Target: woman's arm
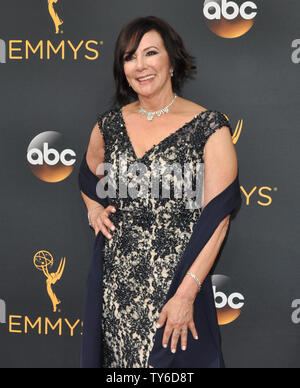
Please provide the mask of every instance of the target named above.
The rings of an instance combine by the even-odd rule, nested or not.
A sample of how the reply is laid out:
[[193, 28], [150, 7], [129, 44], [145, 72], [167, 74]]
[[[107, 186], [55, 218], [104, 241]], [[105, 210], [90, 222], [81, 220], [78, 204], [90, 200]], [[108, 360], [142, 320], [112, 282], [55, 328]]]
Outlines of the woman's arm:
[[[103, 235], [110, 239], [112, 236], [107, 229], [109, 229], [114, 232], [115, 228], [109, 217], [111, 212], [116, 212], [116, 209], [111, 205], [107, 206], [106, 208], [97, 201], [91, 198], [80, 190], [82, 197], [87, 209], [91, 225], [94, 230], [96, 235], [101, 231]], [[101, 165], [104, 161], [105, 147], [103, 135], [101, 131], [97, 122], [94, 127], [91, 134], [89, 143], [88, 148], [86, 154], [86, 163], [88, 168], [91, 172], [93, 174], [100, 179], [104, 176], [104, 171]]]
[[[238, 172], [237, 157], [229, 128], [225, 126], [223, 126], [210, 136], [205, 146], [204, 155], [204, 196], [202, 209], [215, 197], [233, 182], [236, 177]], [[194, 338], [197, 339], [197, 332], [194, 321], [194, 303], [198, 290], [198, 286], [196, 282], [190, 275], [186, 275], [177, 290], [175, 294], [164, 306], [157, 322], [157, 328], [162, 327], [166, 320], [166, 325], [163, 333], [162, 344], [166, 348], [171, 337], [171, 342], [170, 346], [172, 353], [176, 352], [177, 345], [180, 335], [182, 351], [187, 348], [188, 329], [190, 329]], [[189, 270], [195, 274], [202, 284], [209, 272], [214, 262], [225, 236], [229, 222], [229, 215], [221, 221], [211, 237], [201, 251], [193, 263]]]
[[[103, 137], [99, 127], [98, 123], [96, 123], [92, 130], [90, 137], [89, 143], [86, 156], [86, 161], [88, 166], [92, 173], [100, 179], [103, 175], [99, 175], [99, 170], [98, 166], [104, 161], [105, 146]], [[93, 200], [86, 195], [81, 191], [80, 192], [88, 212], [94, 207], [100, 205], [97, 201]]]
[[[211, 135], [208, 139], [204, 149], [204, 200], [202, 205], [202, 209], [215, 197], [235, 180], [238, 170], [238, 163], [236, 151], [232, 139], [231, 134], [228, 127], [224, 126]], [[210, 271], [214, 263], [227, 232], [229, 224], [230, 217], [229, 215], [222, 220], [211, 237], [189, 269], [189, 271], [195, 274], [202, 284]], [[191, 301], [195, 300], [198, 290], [198, 286], [196, 282], [190, 275], [186, 275], [179, 287], [176, 294]]]

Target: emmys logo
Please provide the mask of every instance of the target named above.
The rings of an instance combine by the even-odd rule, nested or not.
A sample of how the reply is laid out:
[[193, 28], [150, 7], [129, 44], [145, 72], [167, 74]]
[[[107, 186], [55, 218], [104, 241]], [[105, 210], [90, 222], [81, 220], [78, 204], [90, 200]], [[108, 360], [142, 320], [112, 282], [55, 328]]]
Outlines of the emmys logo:
[[55, 32], [56, 34], [61, 33], [64, 31], [60, 31], [60, 27], [63, 23], [63, 21], [59, 16], [54, 7], [54, 3], [56, 3], [59, 1], [57, 0], [48, 0], [48, 7], [49, 13], [53, 21], [55, 28]]
[[231, 280], [229, 277], [222, 275], [213, 275], [212, 278], [213, 290], [217, 312], [218, 321], [219, 325], [225, 325], [230, 323], [234, 321], [239, 317], [244, 306], [244, 296], [240, 293], [235, 291], [237, 290], [233, 286]]
[[74, 165], [76, 161], [75, 157], [76, 153], [71, 149], [67, 148], [62, 136], [60, 133], [53, 131], [46, 131], [36, 136], [31, 142], [27, 150], [27, 159], [30, 168], [34, 175], [35, 175], [40, 179], [47, 182], [58, 182], [64, 180], [72, 173]]
[[291, 306], [294, 310], [291, 317], [293, 323], [295, 324], [299, 324], [300, 322], [300, 299], [297, 299], [292, 302], [292, 306]]
[[[278, 187], [260, 186], [261, 187], [255, 186], [251, 188], [247, 191], [244, 186], [240, 186], [241, 191], [245, 197], [245, 203], [247, 207], [254, 201], [260, 206], [266, 207], [271, 205], [273, 201], [271, 194], [278, 191]], [[236, 144], [239, 140], [244, 123], [243, 119], [237, 121], [238, 122], [233, 133], [232, 138], [233, 144]], [[225, 113], [223, 115], [229, 120]], [[299, 44], [300, 46], [300, 39]], [[300, 63], [300, 57], [299, 60]], [[259, 197], [259, 199], [256, 198]], [[300, 53], [300, 48], [299, 51]]]
[[65, 266], [65, 258], [62, 258], [57, 271], [50, 274], [48, 268], [52, 268], [54, 261], [53, 256], [47, 251], [43, 250], [36, 253], [33, 260], [34, 266], [40, 271], [42, 271], [46, 278], [46, 285], [47, 291], [52, 303], [53, 307], [53, 312], [57, 312], [57, 307], [61, 302], [56, 296], [53, 291], [52, 286], [58, 282], [61, 278], [63, 274]]
[[4, 301], [0, 299], [0, 324], [5, 324], [6, 322], [6, 306], [5, 301]]
[[[34, 57], [40, 59], [40, 61], [60, 60], [71, 59], [75, 61], [80, 60], [84, 60], [93, 61], [99, 59], [101, 50], [104, 43], [102, 40], [96, 40], [92, 39], [86, 40], [81, 40], [75, 43], [68, 39], [59, 41], [56, 38], [54, 44], [50, 39], [43, 40], [39, 40], [33, 43], [26, 39], [13, 39], [6, 41], [0, 38], [0, 63], [7, 63], [7, 61], [27, 61]], [[50, 18], [54, 25], [54, 31], [56, 35], [63, 33], [62, 29], [63, 21], [59, 15], [60, 11], [57, 9], [57, 5], [61, 0], [48, 0], [48, 10]]]
[[292, 53], [292, 57], [291, 58], [293, 63], [295, 64], [299, 64], [300, 62], [300, 39], [297, 39], [292, 42], [292, 48], [296, 48], [295, 49]]
[[[243, 120], [238, 120], [238, 122], [236, 126], [233, 134], [232, 137], [233, 144], [236, 144], [238, 141], [241, 134], [241, 133], [243, 126]], [[230, 121], [227, 115], [223, 113], [224, 116]]]
[[245, 34], [253, 27], [255, 18], [257, 14], [257, 5], [252, 1], [245, 1], [211, 0], [205, 0], [203, 12], [206, 22], [210, 30], [217, 35], [224, 38], [236, 38]]

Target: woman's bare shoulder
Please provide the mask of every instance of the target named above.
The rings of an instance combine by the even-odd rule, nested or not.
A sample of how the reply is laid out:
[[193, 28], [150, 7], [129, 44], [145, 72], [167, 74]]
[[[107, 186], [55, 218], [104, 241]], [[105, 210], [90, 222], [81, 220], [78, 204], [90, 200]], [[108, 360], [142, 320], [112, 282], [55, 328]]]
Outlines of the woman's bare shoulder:
[[200, 105], [190, 100], [179, 97], [179, 104], [178, 104], [180, 111], [181, 109], [183, 113], [190, 116], [196, 115], [203, 112], [208, 110], [207, 108]]
[[138, 100], [133, 102], [132, 102], [126, 105], [123, 105], [121, 109], [123, 113], [128, 114], [136, 113], [137, 110], [139, 105], [139, 101]]

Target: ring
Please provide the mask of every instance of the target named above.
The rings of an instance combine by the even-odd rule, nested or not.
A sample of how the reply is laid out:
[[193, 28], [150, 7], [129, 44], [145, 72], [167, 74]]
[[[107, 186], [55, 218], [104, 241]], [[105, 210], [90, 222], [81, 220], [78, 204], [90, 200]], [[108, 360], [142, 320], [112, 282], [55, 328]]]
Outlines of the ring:
[[182, 332], [184, 333], [189, 331], [187, 329], [183, 329]]
[[175, 336], [176, 335], [180, 335], [180, 332], [176, 332], [174, 331]]

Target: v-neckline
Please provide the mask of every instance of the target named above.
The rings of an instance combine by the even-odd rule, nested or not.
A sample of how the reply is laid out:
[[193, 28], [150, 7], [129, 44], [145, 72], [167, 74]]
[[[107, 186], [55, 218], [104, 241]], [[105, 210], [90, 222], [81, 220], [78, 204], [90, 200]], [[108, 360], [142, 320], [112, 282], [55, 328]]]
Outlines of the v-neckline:
[[209, 112], [209, 110], [206, 110], [199, 113], [195, 115], [192, 119], [185, 123], [175, 131], [161, 140], [161, 141], [156, 144], [155, 144], [142, 155], [142, 157], [138, 157], [129, 136], [126, 126], [125, 121], [123, 116], [122, 107], [119, 109], [119, 113], [121, 121], [123, 125], [125, 136], [130, 147], [133, 155], [136, 160], [139, 161], [143, 160], [148, 154], [154, 150], [154, 148], [161, 146], [161, 145], [172, 137], [180, 132], [188, 125], [192, 124], [196, 118], [197, 118], [205, 113]]

